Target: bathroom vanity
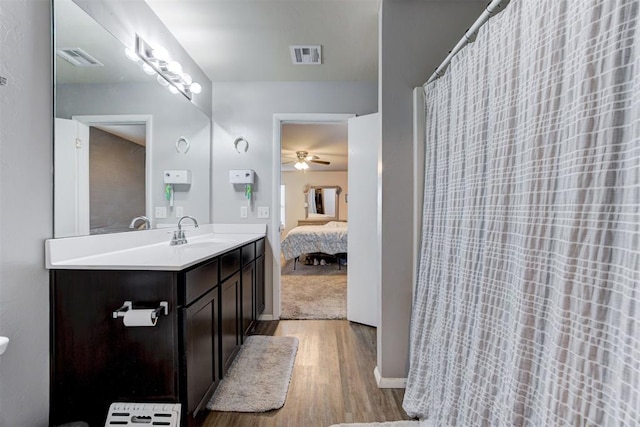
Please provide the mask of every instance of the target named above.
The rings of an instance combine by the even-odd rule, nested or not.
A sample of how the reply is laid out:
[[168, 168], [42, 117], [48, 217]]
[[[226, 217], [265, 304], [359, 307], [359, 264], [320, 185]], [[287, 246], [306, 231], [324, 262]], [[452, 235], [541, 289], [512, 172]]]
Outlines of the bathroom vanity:
[[[51, 272], [51, 426], [81, 420], [93, 425], [103, 426], [111, 402], [182, 403], [182, 425], [198, 425], [206, 414], [206, 405], [222, 377], [223, 378], [254, 323], [265, 308], [264, 274], [265, 256], [265, 233], [210, 233], [204, 231], [181, 247], [170, 247], [167, 241], [138, 246], [125, 245], [122, 249], [80, 256], [76, 253], [57, 258], [56, 252], [70, 252], [54, 245], [61, 240], [52, 240], [53, 248], [47, 247], [47, 265]], [[151, 229], [147, 238], [166, 238], [166, 232]], [[144, 317], [152, 312], [150, 320]]]

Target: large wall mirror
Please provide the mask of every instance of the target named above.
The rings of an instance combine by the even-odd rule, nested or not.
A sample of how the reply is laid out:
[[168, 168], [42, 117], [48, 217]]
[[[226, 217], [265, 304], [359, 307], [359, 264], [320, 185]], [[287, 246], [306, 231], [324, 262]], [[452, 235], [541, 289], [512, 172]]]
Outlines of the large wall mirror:
[[337, 186], [307, 186], [304, 188], [305, 200], [305, 219], [309, 221], [315, 221], [322, 222], [339, 219], [339, 195], [341, 191], [341, 187]]
[[[181, 215], [193, 215], [203, 224], [210, 221], [210, 182], [211, 120], [183, 95], [173, 93], [156, 81], [156, 76], [145, 73], [140, 64], [127, 58], [124, 45], [71, 0], [54, 0], [55, 114], [54, 171], [54, 237], [62, 237], [130, 231], [130, 223], [136, 216], [147, 216], [151, 227], [173, 226]], [[163, 182], [166, 170], [188, 170], [191, 174], [191, 185], [168, 186]]]

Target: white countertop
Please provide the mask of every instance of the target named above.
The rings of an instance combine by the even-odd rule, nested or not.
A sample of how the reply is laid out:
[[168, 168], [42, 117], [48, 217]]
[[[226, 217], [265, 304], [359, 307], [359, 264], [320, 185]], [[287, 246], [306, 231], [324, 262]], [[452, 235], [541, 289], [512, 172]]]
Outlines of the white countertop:
[[83, 269], [179, 271], [263, 237], [266, 235], [266, 224], [239, 225], [235, 224], [208, 224], [195, 228], [185, 228], [188, 244], [169, 246], [173, 229], [159, 229], [112, 234], [55, 239], [45, 241], [46, 269]]

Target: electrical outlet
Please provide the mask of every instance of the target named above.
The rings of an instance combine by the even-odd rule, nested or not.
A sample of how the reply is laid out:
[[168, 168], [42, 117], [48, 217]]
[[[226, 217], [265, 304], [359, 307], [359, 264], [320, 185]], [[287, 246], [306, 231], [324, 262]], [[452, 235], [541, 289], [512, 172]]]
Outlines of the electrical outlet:
[[248, 207], [246, 206], [242, 206], [240, 209], [240, 217], [243, 218], [248, 218]]
[[155, 207], [155, 218], [161, 219], [163, 218], [167, 218], [167, 211], [166, 207]]
[[182, 206], [176, 206], [175, 211], [175, 216], [176, 218], [180, 218], [184, 216], [184, 207]]
[[269, 207], [258, 207], [258, 218], [262, 219], [266, 219], [270, 217]]

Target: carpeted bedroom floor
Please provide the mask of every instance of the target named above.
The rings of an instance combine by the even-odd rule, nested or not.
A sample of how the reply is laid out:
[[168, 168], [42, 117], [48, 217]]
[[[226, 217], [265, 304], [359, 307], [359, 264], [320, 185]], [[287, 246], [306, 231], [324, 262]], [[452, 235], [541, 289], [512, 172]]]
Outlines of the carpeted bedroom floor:
[[281, 286], [281, 319], [346, 319], [347, 267], [342, 265], [339, 270], [337, 264], [325, 265], [306, 265], [298, 261], [295, 271], [293, 267], [293, 261], [289, 261], [282, 267]]

